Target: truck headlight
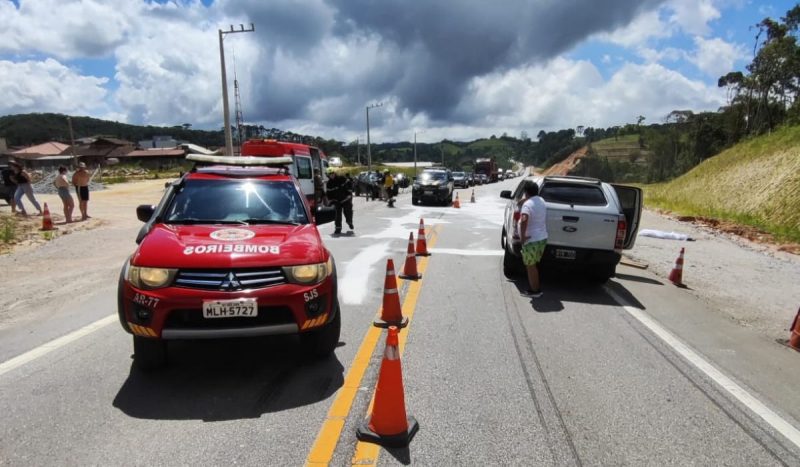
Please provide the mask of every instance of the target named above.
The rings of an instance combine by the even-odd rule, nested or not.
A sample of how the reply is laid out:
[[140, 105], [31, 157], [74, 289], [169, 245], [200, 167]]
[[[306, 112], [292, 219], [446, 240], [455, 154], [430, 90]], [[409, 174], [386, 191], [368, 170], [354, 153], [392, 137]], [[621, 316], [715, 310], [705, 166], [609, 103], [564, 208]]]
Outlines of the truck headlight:
[[283, 270], [289, 282], [304, 285], [313, 284], [321, 282], [332, 274], [333, 271], [332, 258], [328, 258], [328, 262], [296, 266], [284, 267]]
[[135, 287], [143, 289], [154, 289], [169, 286], [172, 282], [178, 269], [139, 267], [130, 265], [128, 269], [127, 280]]

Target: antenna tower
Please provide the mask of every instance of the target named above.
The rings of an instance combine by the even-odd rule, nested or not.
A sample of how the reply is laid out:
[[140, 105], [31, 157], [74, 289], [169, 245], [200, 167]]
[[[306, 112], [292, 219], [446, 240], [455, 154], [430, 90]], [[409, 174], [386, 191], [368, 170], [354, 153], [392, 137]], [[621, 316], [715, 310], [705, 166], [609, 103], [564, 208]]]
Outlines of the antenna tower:
[[243, 117], [239, 86], [236, 72], [235, 51], [233, 54], [234, 82], [235, 98], [235, 117], [237, 132], [237, 139], [238, 153], [241, 153], [242, 137], [242, 131]]

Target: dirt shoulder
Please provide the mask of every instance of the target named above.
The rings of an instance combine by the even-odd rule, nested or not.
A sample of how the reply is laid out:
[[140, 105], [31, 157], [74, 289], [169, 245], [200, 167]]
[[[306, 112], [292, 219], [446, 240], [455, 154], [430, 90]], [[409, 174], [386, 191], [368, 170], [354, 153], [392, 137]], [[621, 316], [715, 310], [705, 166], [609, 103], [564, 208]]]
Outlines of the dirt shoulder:
[[[158, 202], [163, 193], [165, 180], [149, 180], [140, 182], [112, 185], [106, 190], [91, 193], [89, 204], [90, 220], [65, 224], [60, 201], [56, 195], [36, 194], [40, 203], [47, 202], [52, 214], [56, 230], [51, 232], [40, 232], [42, 217], [14, 218], [26, 231], [22, 233], [19, 241], [0, 255], [0, 282], [3, 292], [0, 296], [0, 330], [15, 323], [36, 320], [101, 288], [113, 286], [124, 261], [135, 248], [135, 235], [142, 223], [136, 219], [135, 208], [140, 204], [152, 204]], [[11, 217], [9, 206], [2, 206], [0, 210], [0, 221]]]

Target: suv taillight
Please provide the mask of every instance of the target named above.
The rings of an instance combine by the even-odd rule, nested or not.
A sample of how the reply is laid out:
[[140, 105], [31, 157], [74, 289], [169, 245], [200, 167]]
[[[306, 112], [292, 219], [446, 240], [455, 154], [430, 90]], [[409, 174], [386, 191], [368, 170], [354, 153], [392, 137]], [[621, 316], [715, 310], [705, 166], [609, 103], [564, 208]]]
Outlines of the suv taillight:
[[626, 220], [621, 219], [618, 220], [616, 237], [615, 242], [615, 247], [614, 245], [615, 250], [622, 250], [624, 247], [625, 240], [627, 228]]
[[514, 211], [513, 216], [513, 220], [515, 221], [519, 221], [521, 216], [521, 215], [520, 211]]

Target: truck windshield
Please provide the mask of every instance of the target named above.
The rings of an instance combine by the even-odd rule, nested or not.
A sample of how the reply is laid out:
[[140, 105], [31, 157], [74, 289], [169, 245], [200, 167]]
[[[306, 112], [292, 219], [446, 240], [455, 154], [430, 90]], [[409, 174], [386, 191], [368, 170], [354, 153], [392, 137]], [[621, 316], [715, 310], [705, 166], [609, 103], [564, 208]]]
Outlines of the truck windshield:
[[175, 224], [236, 223], [259, 224], [307, 224], [308, 220], [303, 202], [294, 185], [287, 181], [231, 180], [190, 180], [177, 192], [165, 210], [164, 222]]
[[546, 183], [542, 189], [540, 195], [545, 201], [550, 202], [574, 205], [595, 206], [603, 206], [607, 204], [604, 194], [599, 186], [591, 185], [556, 183]]

